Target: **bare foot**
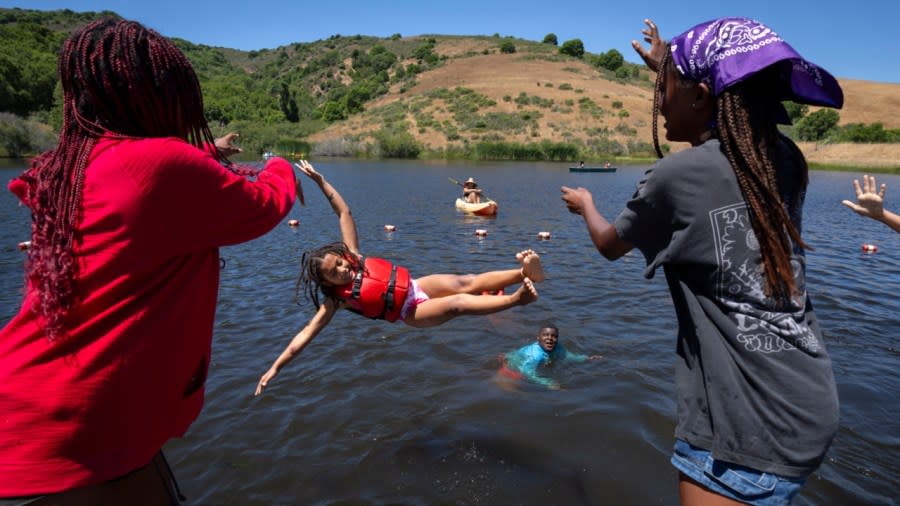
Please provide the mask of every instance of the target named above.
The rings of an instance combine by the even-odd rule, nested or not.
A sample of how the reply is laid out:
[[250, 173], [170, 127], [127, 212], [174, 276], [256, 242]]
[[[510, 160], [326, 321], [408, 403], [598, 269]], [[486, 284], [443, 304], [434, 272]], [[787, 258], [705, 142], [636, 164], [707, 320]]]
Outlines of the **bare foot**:
[[519, 305], [526, 305], [538, 300], [538, 293], [532, 281], [526, 277], [523, 281], [523, 283], [517, 291], [513, 295], [516, 299], [516, 303]]
[[517, 260], [521, 263], [523, 276], [530, 279], [534, 282], [542, 282], [545, 278], [539, 254], [532, 250], [528, 249], [518, 253], [516, 255]]

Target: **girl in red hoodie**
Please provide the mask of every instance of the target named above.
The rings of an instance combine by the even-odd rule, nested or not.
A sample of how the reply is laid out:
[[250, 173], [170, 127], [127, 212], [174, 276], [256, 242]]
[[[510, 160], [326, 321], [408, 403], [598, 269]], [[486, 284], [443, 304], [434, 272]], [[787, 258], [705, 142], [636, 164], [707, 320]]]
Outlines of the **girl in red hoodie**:
[[168, 439], [183, 435], [201, 410], [210, 351], [219, 275], [218, 247], [251, 240], [269, 231], [287, 214], [296, 195], [294, 171], [284, 159], [272, 158], [253, 181], [223, 166], [224, 156], [234, 152], [230, 136], [214, 142], [204, 115], [200, 87], [189, 61], [169, 40], [135, 22], [108, 19], [94, 22], [69, 36], [58, 54], [64, 117], [57, 147], [35, 158], [30, 168], [8, 186], [32, 212], [32, 245], [26, 265], [27, 284], [20, 312], [0, 330], [0, 504], [176, 504], [177, 492], [160, 450]]

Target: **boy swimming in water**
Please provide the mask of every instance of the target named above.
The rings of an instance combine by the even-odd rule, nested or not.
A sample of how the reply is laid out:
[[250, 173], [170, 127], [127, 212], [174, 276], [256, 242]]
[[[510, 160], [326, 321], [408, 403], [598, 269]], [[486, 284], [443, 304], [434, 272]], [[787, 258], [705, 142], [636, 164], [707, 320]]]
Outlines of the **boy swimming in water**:
[[561, 386], [555, 381], [538, 374], [538, 368], [543, 365], [566, 362], [582, 362], [602, 358], [601, 354], [589, 356], [568, 351], [559, 341], [559, 330], [554, 324], [545, 324], [539, 331], [535, 342], [508, 353], [502, 357], [503, 363], [499, 372], [501, 377], [517, 380], [524, 378], [552, 389], [557, 389]]

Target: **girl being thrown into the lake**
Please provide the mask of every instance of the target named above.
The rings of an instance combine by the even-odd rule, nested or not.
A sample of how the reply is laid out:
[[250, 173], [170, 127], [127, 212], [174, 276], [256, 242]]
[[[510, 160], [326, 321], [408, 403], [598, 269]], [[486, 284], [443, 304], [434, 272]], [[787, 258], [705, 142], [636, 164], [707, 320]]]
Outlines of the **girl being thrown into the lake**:
[[[530, 249], [515, 255], [521, 266], [515, 269], [463, 275], [435, 274], [413, 279], [407, 269], [380, 258], [363, 256], [359, 251], [356, 227], [349, 207], [338, 192], [305, 160], [296, 166], [318, 184], [338, 217], [343, 241], [305, 252], [301, 260], [301, 271], [297, 285], [297, 295], [304, 293], [319, 308], [307, 325], [295, 336], [258, 383], [255, 394], [259, 395], [284, 366], [300, 353], [328, 324], [338, 309], [345, 308], [370, 318], [391, 321], [402, 320], [412, 327], [427, 327], [439, 325], [457, 316], [490, 314], [536, 301], [538, 295], [533, 283], [545, 279], [539, 255]], [[523, 283], [519, 289], [508, 295], [478, 295], [487, 292], [497, 292], [514, 283]], [[320, 289], [325, 296], [323, 302], [318, 298]]]

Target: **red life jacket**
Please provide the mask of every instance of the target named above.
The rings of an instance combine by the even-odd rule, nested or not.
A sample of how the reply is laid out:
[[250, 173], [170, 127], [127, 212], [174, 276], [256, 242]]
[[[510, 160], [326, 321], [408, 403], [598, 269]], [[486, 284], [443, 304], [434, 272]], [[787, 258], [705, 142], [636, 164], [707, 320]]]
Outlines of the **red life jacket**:
[[349, 309], [369, 318], [380, 319], [392, 322], [398, 319], [409, 289], [410, 277], [408, 270], [383, 259], [363, 256], [360, 260], [356, 275], [351, 283], [336, 287], [335, 293], [340, 299], [349, 302]]

